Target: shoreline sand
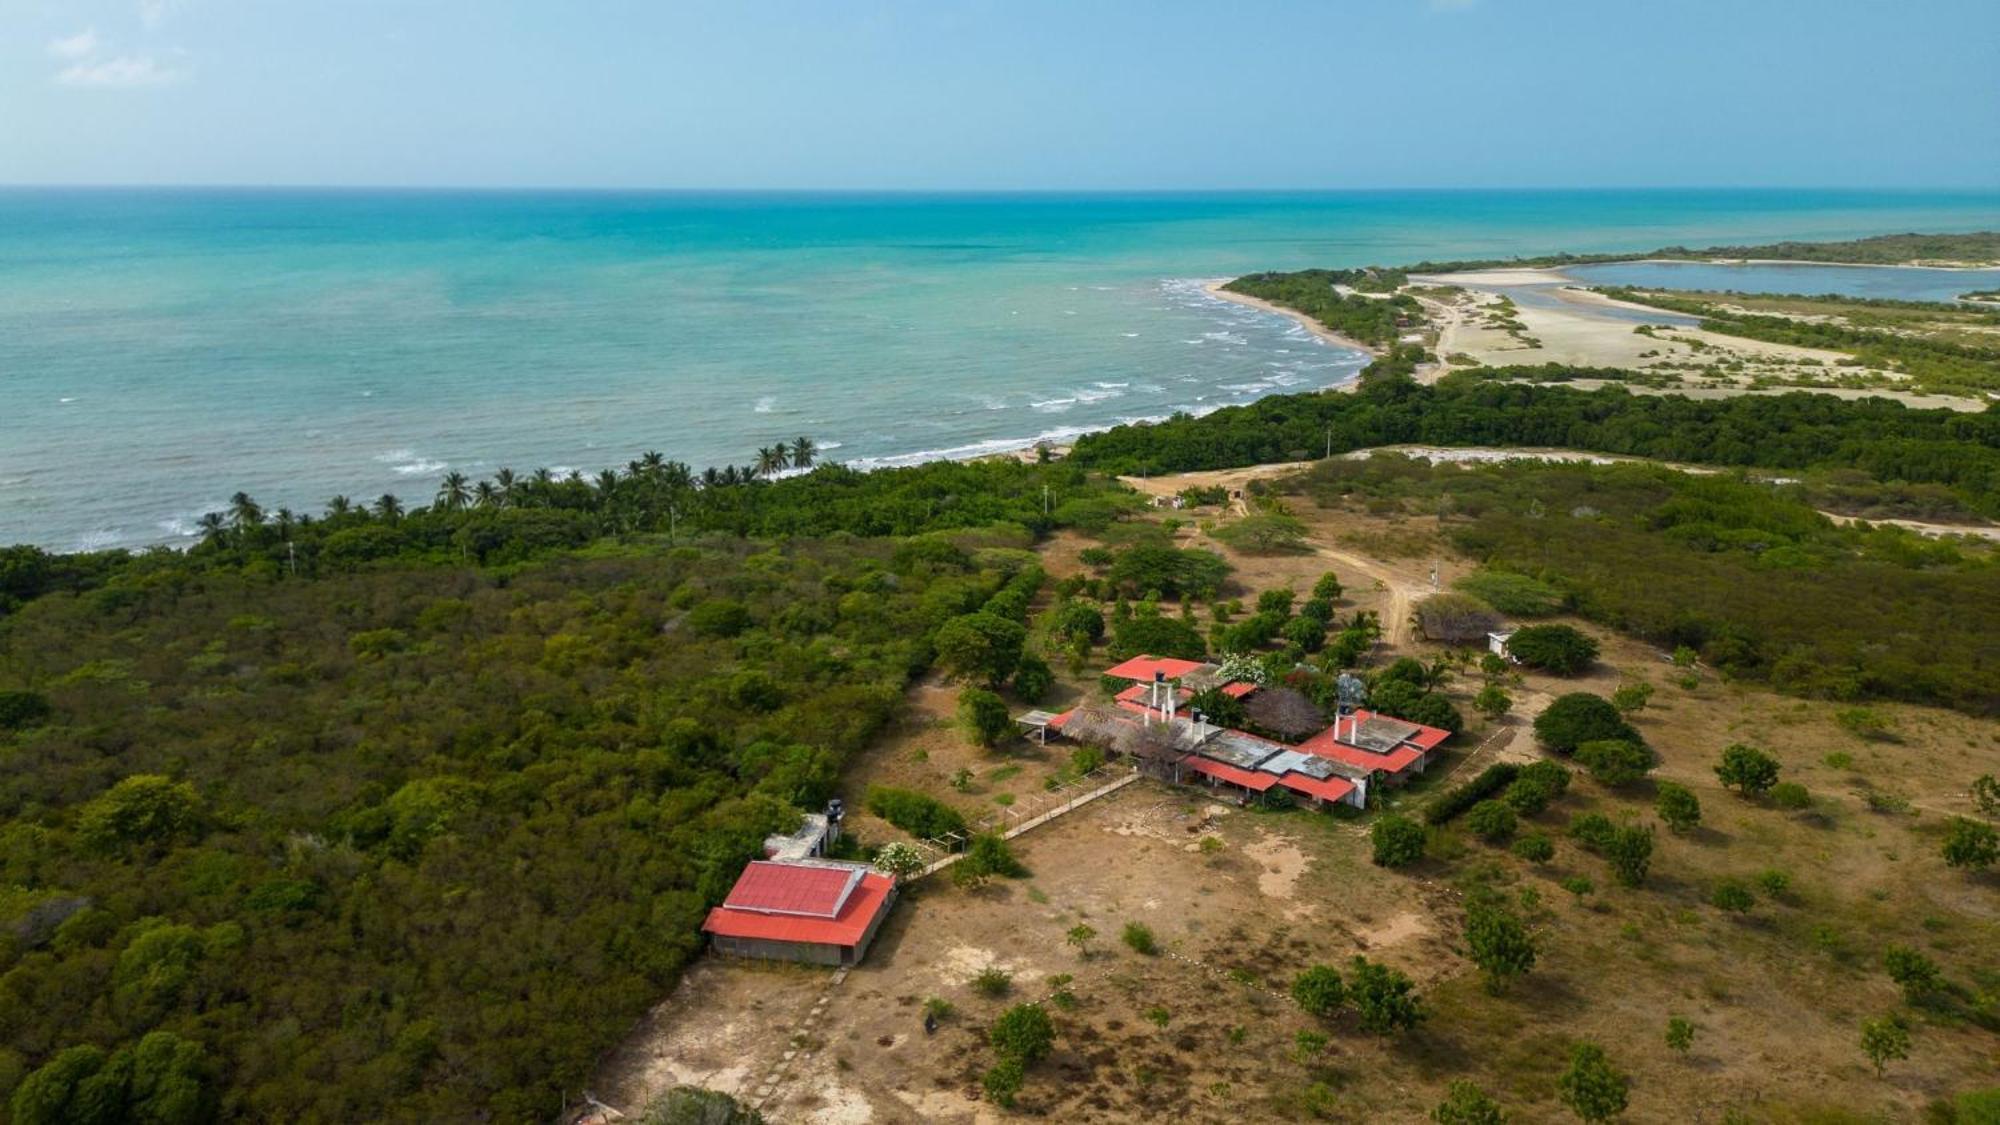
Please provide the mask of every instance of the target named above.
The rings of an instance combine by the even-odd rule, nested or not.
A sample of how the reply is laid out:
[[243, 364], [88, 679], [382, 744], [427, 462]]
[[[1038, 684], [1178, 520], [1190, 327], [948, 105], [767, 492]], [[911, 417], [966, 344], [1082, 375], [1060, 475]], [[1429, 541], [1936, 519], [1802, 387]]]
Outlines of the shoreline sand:
[[1335, 332], [1306, 314], [1259, 298], [1229, 291], [1222, 287], [1235, 279], [1223, 278], [1204, 283], [1203, 292], [1217, 299], [1285, 317], [1294, 321], [1325, 343], [1359, 351], [1372, 356], [1381, 356], [1381, 350]]

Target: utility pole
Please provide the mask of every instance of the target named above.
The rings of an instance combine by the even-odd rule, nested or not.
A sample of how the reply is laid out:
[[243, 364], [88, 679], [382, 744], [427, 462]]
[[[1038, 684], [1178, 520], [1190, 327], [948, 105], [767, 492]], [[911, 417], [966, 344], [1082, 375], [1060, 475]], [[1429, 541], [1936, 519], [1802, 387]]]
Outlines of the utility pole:
[[1332, 427], [1329, 423], [1326, 430], [1326, 449], [1325, 458], [1330, 459], [1331, 455]]
[[296, 578], [296, 564], [295, 543], [289, 540], [286, 543], [287, 548], [289, 569], [292, 577]]
[[1044, 512], [1045, 516], [1051, 515], [1051, 496], [1050, 487], [1045, 483], [1043, 486]]

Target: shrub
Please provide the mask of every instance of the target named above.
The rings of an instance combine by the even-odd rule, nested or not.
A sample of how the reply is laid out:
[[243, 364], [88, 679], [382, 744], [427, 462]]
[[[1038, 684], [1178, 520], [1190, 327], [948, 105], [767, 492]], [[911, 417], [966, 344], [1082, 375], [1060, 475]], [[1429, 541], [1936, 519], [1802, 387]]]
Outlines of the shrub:
[[1565, 598], [1561, 591], [1551, 585], [1528, 576], [1504, 571], [1478, 570], [1453, 583], [1455, 588], [1480, 599], [1502, 613], [1518, 617], [1543, 617], [1559, 612], [1564, 606]]
[[1634, 887], [1642, 886], [1647, 874], [1654, 845], [1654, 836], [1651, 827], [1628, 826], [1617, 829], [1607, 840], [1603, 851], [1615, 877], [1624, 885]]
[[1524, 766], [1515, 780], [1504, 793], [1504, 799], [1523, 816], [1537, 815], [1566, 792], [1570, 781], [1570, 771], [1558, 762], [1543, 760]]
[[1415, 821], [1397, 814], [1389, 814], [1378, 819], [1371, 829], [1373, 861], [1378, 866], [1397, 868], [1407, 866], [1423, 858], [1427, 841], [1425, 829]]
[[1425, 810], [1425, 821], [1435, 826], [1447, 823], [1471, 807], [1514, 782], [1521, 769], [1512, 763], [1493, 763], [1473, 778], [1440, 795]]
[[988, 1041], [1003, 1058], [1018, 1059], [1025, 1065], [1032, 1065], [1046, 1057], [1053, 1045], [1055, 1031], [1049, 1016], [1038, 1004], [1026, 1003], [1011, 1007], [998, 1018], [989, 1030]]
[[1295, 551], [1305, 547], [1305, 526], [1295, 517], [1278, 513], [1259, 513], [1220, 525], [1213, 532], [1214, 538], [1240, 551], [1250, 554], [1274, 554]]
[[1464, 593], [1438, 593], [1424, 598], [1417, 604], [1415, 612], [1419, 627], [1428, 639], [1447, 644], [1465, 644], [1480, 641], [1502, 624], [1502, 617], [1479, 598]]
[[982, 1088], [988, 1100], [1005, 1108], [1012, 1108], [1024, 1084], [1025, 1068], [1019, 1059], [1003, 1058], [985, 1072], [981, 1080]]
[[1291, 996], [1300, 1007], [1309, 1013], [1324, 1018], [1331, 1017], [1343, 1003], [1346, 995], [1345, 985], [1338, 971], [1328, 965], [1314, 965], [1298, 974], [1291, 986]]
[[1102, 612], [1092, 606], [1079, 602], [1069, 602], [1057, 610], [1050, 627], [1050, 638], [1053, 643], [1065, 645], [1082, 640], [1094, 645], [1104, 637], [1105, 623]]
[[1139, 655], [1201, 660], [1207, 657], [1207, 644], [1198, 630], [1191, 624], [1181, 619], [1152, 613], [1139, 613], [1114, 624], [1111, 655], [1121, 659]]
[[1901, 1017], [1894, 1014], [1863, 1022], [1860, 1039], [1862, 1050], [1874, 1066], [1879, 1078], [1883, 1073], [1887, 1062], [1909, 1058], [1910, 1040], [1908, 1026]]
[[1510, 695], [1496, 683], [1488, 683], [1478, 692], [1473, 701], [1473, 708], [1489, 721], [1496, 721], [1511, 710], [1514, 701]]
[[913, 791], [873, 785], [866, 793], [865, 803], [869, 811], [915, 837], [929, 839], [966, 831], [967, 826], [960, 814], [949, 806], [927, 795]]
[[1624, 1112], [1628, 1103], [1628, 1078], [1611, 1065], [1602, 1048], [1594, 1044], [1582, 1042], [1573, 1049], [1569, 1066], [1557, 1080], [1558, 1099], [1581, 1119], [1587, 1122], [1606, 1121]]
[[1686, 787], [1676, 783], [1663, 781], [1657, 787], [1655, 810], [1660, 819], [1675, 833], [1684, 834], [1698, 825], [1701, 818], [1700, 804], [1695, 794]]
[[1643, 740], [1611, 703], [1600, 696], [1586, 692], [1574, 692], [1559, 697], [1535, 719], [1534, 728], [1538, 740], [1550, 750], [1565, 754], [1572, 753], [1581, 745], [1588, 742], [1612, 740], [1639, 742]]
[[1572, 817], [1567, 830], [1568, 835], [1593, 852], [1603, 852], [1617, 831], [1617, 826], [1605, 815], [1597, 813], [1583, 813]]
[[1006, 703], [995, 692], [971, 687], [961, 693], [957, 711], [958, 719], [969, 737], [981, 747], [992, 748], [1014, 733], [1014, 724]]
[[77, 823], [78, 836], [87, 848], [102, 853], [134, 848], [158, 850], [200, 838], [205, 828], [206, 818], [201, 801], [192, 784], [149, 773], [128, 776], [82, 807]]
[[975, 836], [964, 857], [957, 866], [972, 870], [983, 876], [997, 876], [1009, 878], [1022, 878], [1029, 874], [1028, 869], [1014, 856], [1005, 840], [997, 834], [987, 833]]
[[1611, 700], [1615, 708], [1623, 715], [1629, 716], [1643, 710], [1655, 692], [1654, 686], [1649, 682], [1643, 681], [1627, 681], [1614, 691]]
[[1713, 889], [1710, 896], [1710, 903], [1719, 909], [1734, 913], [1747, 912], [1755, 905], [1754, 895], [1739, 881], [1730, 879], [1719, 882]]
[[1976, 871], [1983, 870], [2000, 860], [2000, 837], [1992, 826], [1963, 817], [1952, 817], [1948, 824], [1941, 854], [1948, 866], [1955, 868], [1968, 868]]
[[1773, 803], [1781, 809], [1796, 810], [1808, 808], [1811, 804], [1811, 795], [1804, 785], [1794, 782], [1781, 782], [1771, 787], [1769, 795]]
[[726, 638], [737, 636], [749, 627], [752, 619], [749, 610], [743, 603], [728, 599], [714, 599], [697, 604], [687, 615], [686, 624], [692, 630], [701, 635]]
[[1883, 956], [1884, 969], [1888, 976], [1903, 989], [1907, 1001], [1914, 1004], [1928, 996], [1944, 991], [1945, 982], [1936, 963], [1918, 951], [1905, 946], [1891, 945], [1885, 949]]
[[1487, 990], [1498, 994], [1511, 980], [1529, 971], [1537, 959], [1537, 949], [1521, 920], [1510, 912], [1491, 905], [1475, 905], [1467, 914], [1466, 941], [1472, 960], [1485, 974]]
[[1138, 922], [1127, 922], [1123, 928], [1121, 938], [1124, 944], [1137, 953], [1149, 956], [1157, 954], [1159, 950], [1156, 938], [1150, 927]]
[[997, 998], [1005, 995], [1011, 991], [1012, 977], [1010, 973], [997, 967], [990, 966], [980, 971], [973, 979], [971, 985], [975, 991], [990, 998]]
[[1537, 864], [1545, 863], [1553, 858], [1555, 850], [1552, 840], [1544, 833], [1534, 832], [1517, 839], [1510, 850], [1518, 857]]
[[1168, 598], [1212, 599], [1219, 591], [1231, 569], [1221, 556], [1207, 550], [1193, 549], [1185, 550], [1159, 545], [1138, 545], [1121, 552], [1107, 572], [1107, 579], [1128, 595], [1141, 596], [1154, 592]]
[[1322, 574], [1315, 582], [1311, 592], [1312, 598], [1335, 602], [1342, 596], [1343, 586], [1337, 575], [1330, 571]]
[[1628, 785], [1643, 778], [1654, 766], [1655, 760], [1651, 751], [1643, 745], [1625, 740], [1599, 740], [1583, 743], [1577, 747], [1575, 754], [1577, 760], [1589, 769], [1594, 779], [1601, 784], [1614, 787]]
[[1683, 1055], [1691, 1048], [1695, 1037], [1695, 1027], [1691, 1022], [1681, 1017], [1675, 1016], [1668, 1020], [1664, 1036], [1665, 1043], [1671, 1049]]
[[1768, 895], [1775, 898], [1785, 895], [1791, 886], [1790, 877], [1786, 872], [1776, 869], [1767, 869], [1758, 875], [1756, 881], [1759, 887]]
[[1594, 883], [1587, 877], [1578, 875], [1565, 877], [1559, 884], [1563, 888], [1579, 899], [1595, 890]]
[[1349, 1000], [1355, 1009], [1364, 1030], [1386, 1036], [1398, 1030], [1413, 1029], [1424, 1021], [1428, 1015], [1414, 991], [1414, 983], [1404, 974], [1390, 967], [1370, 962], [1365, 957], [1357, 956], [1353, 959], [1348, 991]]
[[1760, 750], [1738, 742], [1726, 748], [1715, 770], [1716, 775], [1725, 787], [1737, 789], [1744, 797], [1762, 795], [1777, 783], [1780, 766], [1774, 758]]
[[1526, 626], [1516, 631], [1507, 643], [1507, 652], [1524, 665], [1559, 675], [1572, 675], [1590, 666], [1596, 659], [1599, 649], [1595, 640], [1571, 626], [1559, 624]]
[[1506, 1118], [1498, 1103], [1470, 1081], [1454, 1080], [1449, 1084], [1446, 1099], [1433, 1109], [1430, 1119], [1437, 1125], [1504, 1125]]
[[1488, 843], [1501, 844], [1511, 839], [1516, 831], [1517, 821], [1514, 809], [1504, 801], [1488, 799], [1474, 806], [1467, 815], [1467, 826], [1477, 835]]

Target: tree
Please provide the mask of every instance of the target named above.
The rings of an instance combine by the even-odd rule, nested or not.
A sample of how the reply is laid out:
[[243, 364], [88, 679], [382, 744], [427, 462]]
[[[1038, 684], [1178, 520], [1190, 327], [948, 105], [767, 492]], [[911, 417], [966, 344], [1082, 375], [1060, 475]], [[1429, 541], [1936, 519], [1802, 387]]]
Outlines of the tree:
[[1054, 682], [1049, 665], [1039, 656], [1032, 653], [1023, 653], [1013, 674], [1012, 689], [1016, 697], [1027, 703], [1039, 703], [1044, 697]]
[[229, 516], [231, 525], [240, 532], [264, 523], [264, 514], [260, 506], [245, 492], [238, 491], [231, 497]]
[[1414, 983], [1404, 974], [1390, 967], [1370, 962], [1365, 957], [1357, 956], [1353, 959], [1347, 994], [1358, 1015], [1361, 1026], [1371, 1033], [1386, 1036], [1396, 1031], [1415, 1029], [1428, 1015], [1414, 991]]
[[53, 709], [48, 699], [38, 692], [26, 690], [0, 691], [0, 730], [20, 730], [41, 725], [52, 715]]
[[137, 774], [127, 777], [83, 807], [77, 821], [78, 836], [86, 846], [101, 853], [136, 847], [162, 850], [176, 843], [199, 839], [206, 824], [201, 799], [190, 782], [175, 782], [161, 775]]
[[1489, 721], [1496, 721], [1511, 710], [1513, 703], [1512, 697], [1496, 683], [1487, 683], [1473, 699], [1473, 708]]
[[1013, 733], [1014, 725], [1006, 703], [994, 692], [976, 688], [969, 688], [961, 693], [958, 708], [958, 719], [970, 738], [979, 745], [991, 749]]
[[1306, 544], [1305, 525], [1296, 518], [1282, 513], [1258, 513], [1218, 526], [1213, 533], [1213, 537], [1238, 550], [1251, 554], [1275, 554], [1299, 550]]
[[873, 865], [878, 870], [900, 882], [919, 872], [925, 865], [924, 856], [913, 845], [900, 841], [893, 841], [882, 846], [876, 853]]
[[438, 506], [446, 511], [456, 512], [464, 509], [472, 499], [468, 479], [464, 473], [453, 470], [442, 478], [435, 501]]
[[1523, 626], [1509, 638], [1506, 646], [1509, 654], [1524, 665], [1559, 675], [1572, 675], [1585, 669], [1596, 660], [1599, 649], [1596, 641], [1573, 627], [1560, 624]]
[[1427, 833], [1421, 824], [1407, 817], [1396, 814], [1387, 814], [1378, 819], [1371, 829], [1373, 861], [1378, 866], [1397, 868], [1407, 866], [1423, 858], [1427, 841]]
[[754, 471], [757, 476], [769, 478], [789, 467], [789, 448], [782, 442], [773, 447], [762, 447], [757, 450], [754, 461]]
[[1447, 644], [1465, 644], [1482, 640], [1502, 624], [1502, 618], [1485, 602], [1469, 594], [1447, 592], [1430, 595], [1418, 602], [1415, 613], [1419, 627], [1428, 639]]
[[981, 611], [950, 619], [937, 631], [935, 643], [939, 665], [958, 678], [982, 683], [989, 688], [998, 688], [1014, 671], [1020, 661], [1026, 639], [1026, 627], [989, 612]]
[[1641, 779], [1655, 764], [1654, 754], [1645, 745], [1620, 739], [1589, 741], [1578, 746], [1575, 752], [1576, 760], [1588, 768], [1594, 779], [1605, 786], [1614, 787], [1628, 785]]
[[1574, 692], [1559, 697], [1535, 719], [1534, 728], [1538, 740], [1550, 750], [1565, 754], [1572, 753], [1583, 743], [1606, 740], [1644, 741], [1609, 701], [1600, 696], [1586, 692]]
[[1882, 1076], [1889, 1061], [1903, 1060], [1909, 1057], [1911, 1038], [1907, 1023], [1899, 1015], [1891, 1014], [1864, 1022], [1861, 1029], [1860, 1043], [1864, 1053], [1875, 1067], [1878, 1077]]
[[1941, 854], [1948, 866], [1982, 871], [2000, 860], [2000, 834], [1990, 825], [1962, 817], [1952, 817], [1948, 824]]
[[1628, 1078], [1611, 1065], [1603, 1049], [1595, 1044], [1586, 1042], [1577, 1045], [1572, 1051], [1569, 1066], [1557, 1080], [1557, 1090], [1560, 1101], [1586, 1123], [1606, 1121], [1624, 1112], [1628, 1103]]
[[1080, 957], [1088, 958], [1090, 954], [1089, 943], [1098, 936], [1097, 930], [1085, 923], [1078, 923], [1067, 931], [1065, 940], [1070, 945], [1076, 948]]
[[1299, 691], [1283, 686], [1271, 686], [1258, 691], [1251, 695], [1243, 706], [1247, 719], [1260, 730], [1290, 742], [1301, 741], [1325, 728], [1327, 716], [1316, 703]]
[[1044, 1009], [1037, 1003], [1022, 1003], [1009, 1008], [997, 1019], [988, 1032], [988, 1041], [1003, 1058], [1017, 1059], [1025, 1065], [1032, 1065], [1046, 1057], [1052, 1048], [1055, 1035], [1053, 1023]]
[[1431, 1119], [1436, 1125], [1505, 1125], [1507, 1117], [1497, 1102], [1472, 1083], [1464, 1080], [1454, 1080], [1449, 1084], [1446, 1099], [1432, 1110]]
[[1628, 825], [1614, 831], [1607, 840], [1604, 849], [1605, 856], [1616, 878], [1624, 885], [1634, 887], [1643, 885], [1648, 871], [1654, 843], [1653, 830], [1649, 827]]
[[802, 469], [809, 468], [815, 463], [818, 451], [817, 443], [810, 437], [801, 435], [792, 442], [788, 452], [792, 466]]
[[1487, 843], [1503, 844], [1510, 840], [1516, 831], [1517, 819], [1515, 811], [1512, 806], [1498, 799], [1488, 799], [1478, 803], [1466, 814], [1467, 827]]
[[1337, 601], [1343, 593], [1342, 583], [1335, 572], [1328, 571], [1322, 574], [1315, 582], [1311, 591], [1312, 598], [1330, 601]]
[[1330, 1018], [1340, 1007], [1346, 997], [1345, 985], [1338, 971], [1329, 965], [1314, 965], [1304, 970], [1295, 977], [1290, 989], [1292, 997], [1301, 1008], [1311, 1014], [1323, 1018]]
[[1669, 1018], [1666, 1026], [1664, 1038], [1667, 1046], [1679, 1054], [1685, 1056], [1694, 1042], [1696, 1030], [1691, 1022], [1679, 1016]]
[[1780, 767], [1775, 759], [1758, 749], [1742, 743], [1735, 743], [1725, 749], [1714, 772], [1725, 787], [1737, 789], [1744, 797], [1761, 796], [1777, 783]]
[[1158, 952], [1157, 940], [1151, 928], [1139, 922], [1127, 922], [1123, 928], [1121, 935], [1122, 942], [1134, 951], [1143, 955], [1151, 956]]
[[1673, 782], [1662, 781], [1658, 785], [1656, 793], [1655, 810], [1660, 819], [1676, 834], [1684, 834], [1696, 827], [1702, 818], [1699, 800], [1693, 792], [1684, 786]]
[[1503, 798], [1522, 816], [1538, 815], [1566, 792], [1570, 782], [1570, 771], [1558, 762], [1541, 759], [1522, 768], [1503, 794]]
[[1487, 991], [1496, 994], [1503, 992], [1512, 981], [1532, 969], [1537, 957], [1536, 945], [1520, 919], [1497, 904], [1477, 903], [1467, 911], [1466, 938], [1472, 960], [1484, 972]]

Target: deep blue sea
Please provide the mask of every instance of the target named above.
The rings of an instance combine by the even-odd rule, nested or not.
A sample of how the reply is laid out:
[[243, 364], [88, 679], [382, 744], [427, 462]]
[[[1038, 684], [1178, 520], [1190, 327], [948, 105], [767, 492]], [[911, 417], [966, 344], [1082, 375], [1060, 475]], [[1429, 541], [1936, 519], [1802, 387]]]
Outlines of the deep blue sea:
[[448, 468], [481, 477], [501, 467], [596, 471], [653, 449], [699, 465], [748, 461], [758, 446], [809, 434], [832, 458], [873, 466], [1010, 448], [1134, 420], [1351, 379], [1363, 357], [1316, 341], [1288, 320], [1209, 299], [1201, 282], [1252, 270], [1865, 235], [2000, 227], [2000, 193], [1665, 191], [1076, 195], [868, 195], [0, 189], [0, 539], [70, 549], [184, 542], [199, 515], [245, 489], [267, 506], [316, 512], [334, 494], [425, 503]]

